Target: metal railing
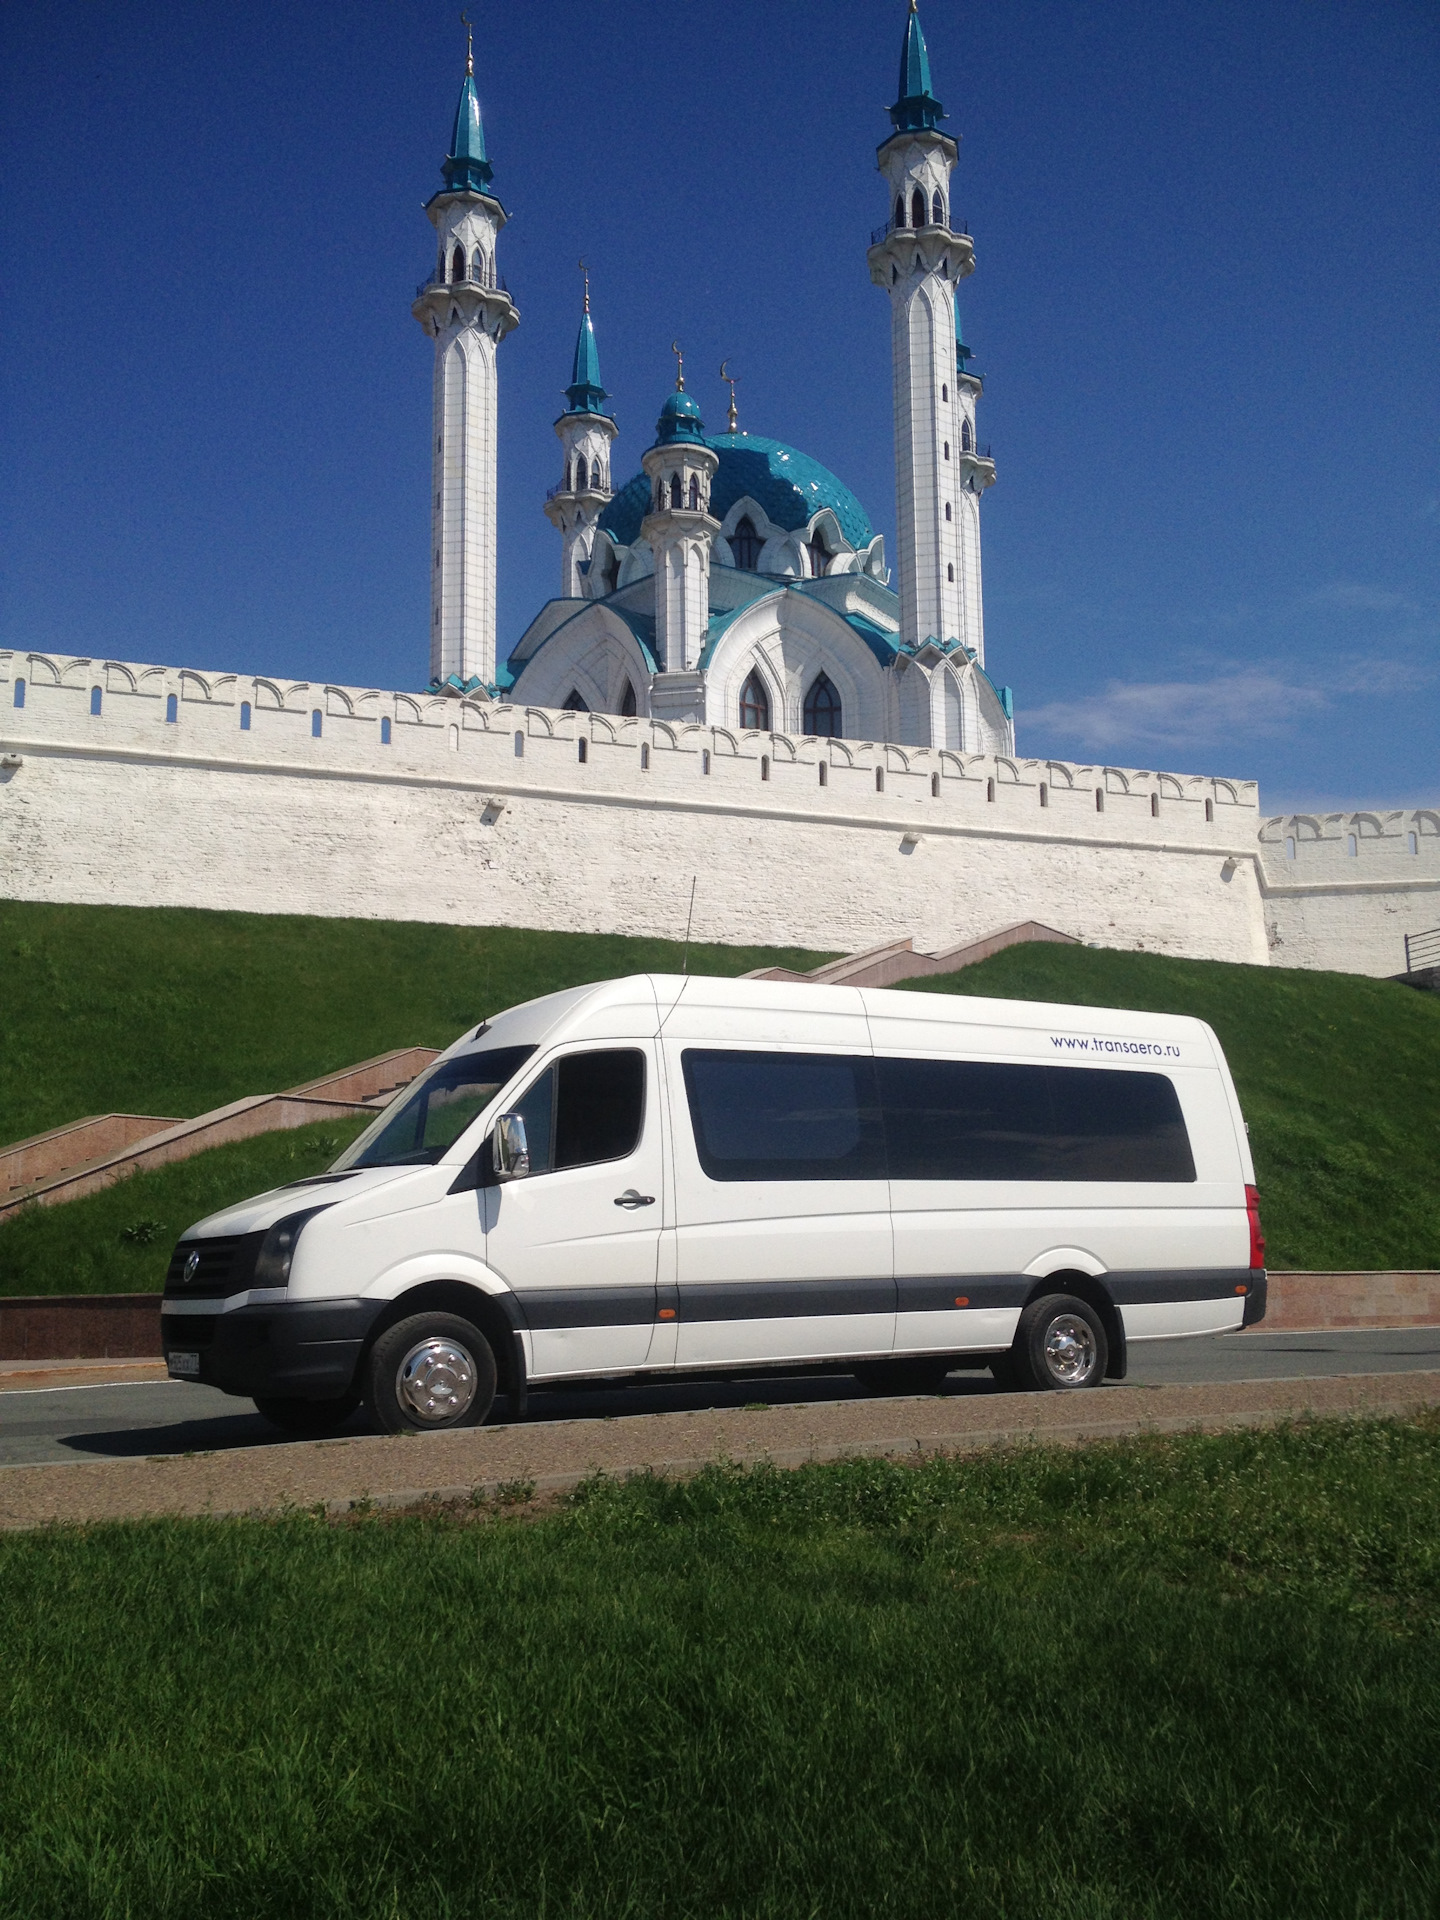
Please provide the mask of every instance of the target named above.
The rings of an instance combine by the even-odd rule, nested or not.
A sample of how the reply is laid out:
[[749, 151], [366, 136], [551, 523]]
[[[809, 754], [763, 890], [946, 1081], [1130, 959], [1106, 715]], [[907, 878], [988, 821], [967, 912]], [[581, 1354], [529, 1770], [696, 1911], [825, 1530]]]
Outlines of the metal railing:
[[610, 496], [610, 489], [603, 485], [596, 485], [586, 481], [573, 487], [562, 481], [548, 489], [545, 496], [547, 502], [563, 494], [585, 494]]
[[[892, 219], [879, 228], [871, 231], [870, 246], [878, 245], [896, 231], [912, 232], [936, 230], [934, 223], [927, 222], [924, 228], [917, 229], [907, 222], [896, 222]], [[962, 223], [957, 226], [952, 224], [941, 229], [956, 235], [969, 237], [968, 223]]]
[[970, 456], [988, 461], [994, 461], [990, 442], [982, 444], [978, 442], [967, 448], [963, 446], [960, 449], [960, 457]]
[[1440, 966], [1440, 927], [1420, 933], [1404, 936], [1406, 972], [1411, 973], [1432, 967]]
[[476, 276], [468, 272], [462, 280], [454, 280], [447, 274], [437, 270], [417, 287], [415, 298], [419, 298], [432, 288], [444, 286], [467, 285], [493, 291], [497, 290], [509, 294], [508, 285], [503, 277], [493, 274]]

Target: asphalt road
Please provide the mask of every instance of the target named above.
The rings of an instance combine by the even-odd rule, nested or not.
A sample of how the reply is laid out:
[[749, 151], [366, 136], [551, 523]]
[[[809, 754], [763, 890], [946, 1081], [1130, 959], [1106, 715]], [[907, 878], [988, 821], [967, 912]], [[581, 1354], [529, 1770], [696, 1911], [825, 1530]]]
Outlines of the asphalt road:
[[[0, 1392], [0, 1466], [161, 1455], [275, 1443], [283, 1438], [245, 1402], [184, 1382], [152, 1381], [94, 1386], [32, 1387]], [[1330, 1333], [1248, 1333], [1132, 1345], [1130, 1379], [1102, 1390], [1119, 1394], [1155, 1386], [1396, 1372], [1440, 1368], [1440, 1328]], [[852, 1376], [836, 1373], [716, 1381], [577, 1387], [533, 1392], [530, 1401], [530, 1423], [767, 1404], [774, 1406], [867, 1397]], [[997, 1393], [988, 1373], [953, 1374], [944, 1391], [965, 1396]], [[362, 1409], [346, 1431], [370, 1431]]]

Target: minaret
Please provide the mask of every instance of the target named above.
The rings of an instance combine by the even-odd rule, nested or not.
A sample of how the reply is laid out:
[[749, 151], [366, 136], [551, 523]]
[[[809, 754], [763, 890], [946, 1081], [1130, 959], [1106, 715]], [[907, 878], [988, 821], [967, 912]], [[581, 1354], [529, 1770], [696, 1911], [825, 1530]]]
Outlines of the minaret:
[[972, 353], [965, 343], [958, 303], [956, 310], [956, 367], [952, 446], [958, 448], [958, 489], [954, 505], [958, 530], [959, 552], [958, 572], [961, 588], [961, 623], [958, 635], [966, 649], [982, 668], [985, 660], [980, 535], [980, 496], [995, 481], [996, 471], [987, 447], [982, 453], [977, 436], [976, 404], [983, 389], [983, 378], [967, 369]]
[[936, 129], [944, 110], [932, 94], [928, 55], [914, 2], [910, 0], [897, 99], [890, 112], [895, 131], [878, 149], [877, 164], [887, 181], [889, 218], [866, 255], [873, 282], [888, 289], [891, 297], [897, 504], [898, 585], [902, 642], [918, 648], [929, 638], [943, 642], [962, 638], [963, 565], [957, 504], [964, 476], [957, 439], [954, 284], [974, 270], [970, 237], [951, 230], [949, 184], [958, 153], [956, 141]]
[[610, 444], [619, 428], [613, 418], [604, 412], [602, 403], [608, 396], [601, 384], [596, 341], [591, 317], [588, 276], [585, 283], [584, 308], [575, 349], [571, 384], [566, 388], [567, 409], [555, 423], [555, 431], [561, 442], [564, 463], [561, 483], [548, 494], [544, 512], [562, 536], [561, 596], [568, 598], [581, 598], [585, 576], [582, 571], [592, 556], [597, 519], [611, 497]]
[[651, 714], [669, 720], [703, 721], [703, 677], [698, 669], [709, 622], [709, 570], [713, 540], [721, 524], [709, 514], [710, 483], [720, 461], [705, 439], [698, 403], [684, 390], [683, 361], [677, 348], [677, 389], [667, 398], [657, 424], [657, 442], [642, 455], [642, 464], [651, 484], [650, 508], [639, 530], [654, 554], [656, 650], [661, 670], [651, 683]]
[[430, 660], [432, 684], [450, 679], [494, 685], [496, 668], [497, 345], [518, 323], [519, 315], [496, 271], [496, 239], [508, 216], [493, 194], [474, 79], [472, 40], [443, 173], [445, 185], [425, 206], [438, 237], [437, 270], [419, 290], [411, 311], [434, 341]]

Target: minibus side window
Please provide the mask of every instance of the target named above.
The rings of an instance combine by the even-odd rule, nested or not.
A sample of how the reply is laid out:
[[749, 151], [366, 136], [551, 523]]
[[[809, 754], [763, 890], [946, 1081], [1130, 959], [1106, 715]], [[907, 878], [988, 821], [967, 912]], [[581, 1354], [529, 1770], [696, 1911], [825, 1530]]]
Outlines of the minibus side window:
[[681, 1059], [698, 1156], [704, 1173], [715, 1181], [884, 1179], [885, 1167], [872, 1060], [866, 1056], [685, 1049]]
[[543, 1072], [514, 1107], [525, 1121], [531, 1175], [623, 1159], [636, 1150], [643, 1126], [645, 1094], [645, 1059], [641, 1051], [627, 1047], [567, 1055]]
[[1194, 1182], [1194, 1159], [1174, 1083], [1164, 1074], [1125, 1070], [968, 1061], [883, 1058], [877, 1062], [892, 1179], [1072, 1181]]

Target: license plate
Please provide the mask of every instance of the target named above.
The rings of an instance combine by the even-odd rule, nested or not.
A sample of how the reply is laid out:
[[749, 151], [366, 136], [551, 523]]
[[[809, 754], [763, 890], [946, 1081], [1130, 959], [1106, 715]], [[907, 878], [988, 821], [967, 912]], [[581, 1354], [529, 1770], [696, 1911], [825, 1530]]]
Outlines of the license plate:
[[169, 1375], [179, 1377], [197, 1377], [200, 1370], [200, 1356], [198, 1352], [172, 1351], [167, 1355], [167, 1366]]

